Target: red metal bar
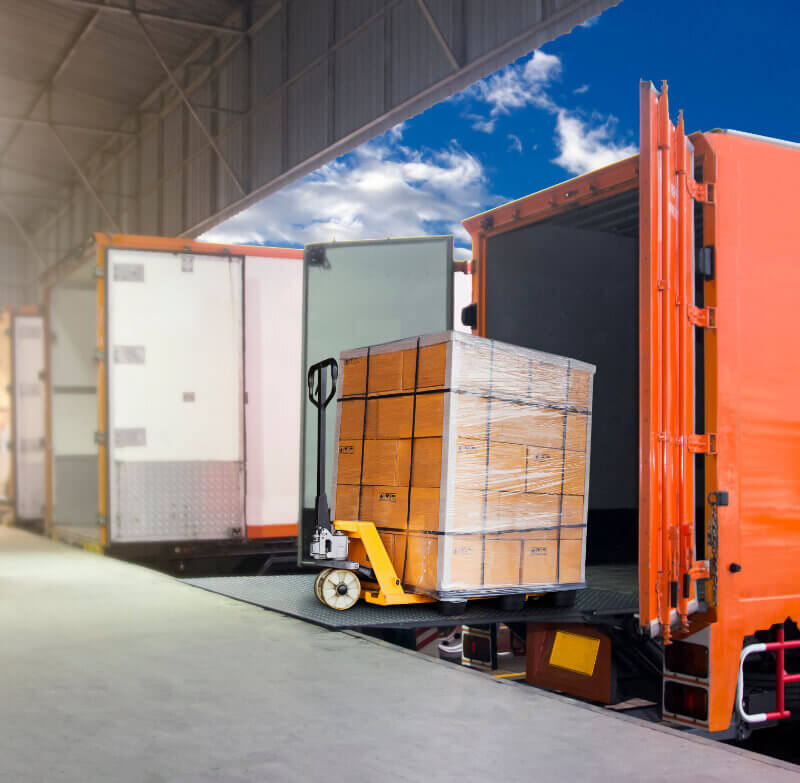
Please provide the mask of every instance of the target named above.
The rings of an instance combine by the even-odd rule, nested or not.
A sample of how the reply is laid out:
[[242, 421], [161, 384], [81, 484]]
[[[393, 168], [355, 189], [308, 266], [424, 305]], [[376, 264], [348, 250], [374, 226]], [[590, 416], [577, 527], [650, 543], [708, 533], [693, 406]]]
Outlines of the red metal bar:
[[800, 682], [800, 674], [787, 674], [785, 670], [785, 650], [800, 648], [800, 640], [790, 641], [785, 641], [785, 630], [783, 625], [777, 630], [776, 641], [765, 644], [765, 649], [769, 651], [774, 650], [776, 654], [776, 711], [766, 714], [766, 720], [776, 720], [790, 717], [791, 711], [785, 709], [785, 684], [795, 682]]
[[683, 113], [680, 111], [676, 131], [676, 164], [678, 211], [678, 253], [677, 276], [679, 282], [676, 303], [679, 361], [679, 431], [680, 435], [679, 462], [679, 595], [678, 607], [682, 630], [689, 631], [688, 611], [692, 590], [691, 571], [694, 559], [694, 484], [693, 459], [689, 441], [694, 432], [693, 412], [694, 408], [694, 353], [693, 326], [689, 319], [689, 307], [693, 306], [692, 263], [693, 237], [690, 232], [692, 208], [687, 182], [691, 163], [691, 156], [685, 136]]
[[669, 118], [668, 87], [664, 81], [659, 99], [659, 140], [661, 176], [661, 263], [659, 273], [659, 303], [661, 311], [662, 347], [662, 376], [661, 446], [662, 496], [661, 523], [662, 555], [661, 567], [662, 579], [661, 625], [664, 644], [670, 643], [671, 635], [670, 624], [672, 604], [673, 583], [677, 583], [679, 541], [677, 524], [678, 510], [676, 463], [677, 405], [677, 385], [676, 324], [674, 303], [676, 287], [676, 225], [674, 149], [674, 129]]

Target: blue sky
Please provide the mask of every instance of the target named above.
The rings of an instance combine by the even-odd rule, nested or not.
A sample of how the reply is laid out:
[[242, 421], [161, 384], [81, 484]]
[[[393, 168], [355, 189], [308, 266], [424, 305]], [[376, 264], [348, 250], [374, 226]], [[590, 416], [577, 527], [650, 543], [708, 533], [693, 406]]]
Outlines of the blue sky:
[[672, 0], [667, 6], [650, 0], [624, 0], [620, 5], [494, 74], [233, 217], [206, 235], [210, 239], [301, 247], [306, 242], [454, 232], [460, 257], [469, 257], [469, 241], [459, 224], [463, 218], [636, 152], [638, 141], [638, 80], [669, 81], [673, 115], [682, 107], [689, 131], [728, 127], [800, 142], [800, 102], [793, 97], [798, 69], [796, 33], [800, 19], [800, 2], [772, 0]]

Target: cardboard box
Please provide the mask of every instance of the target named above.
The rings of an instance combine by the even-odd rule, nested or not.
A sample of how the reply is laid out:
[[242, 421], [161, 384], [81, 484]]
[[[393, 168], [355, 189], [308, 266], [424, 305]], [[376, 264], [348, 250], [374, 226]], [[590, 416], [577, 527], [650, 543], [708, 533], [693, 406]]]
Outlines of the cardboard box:
[[525, 491], [526, 475], [526, 445], [511, 443], [499, 443], [489, 442], [488, 478], [487, 487], [489, 491], [503, 490], [521, 492]]
[[414, 401], [412, 394], [404, 396], [380, 397], [367, 400], [366, 423], [365, 438], [370, 439], [400, 439], [411, 438]]
[[334, 506], [336, 519], [346, 521], [359, 521], [359, 501], [361, 489], [359, 485], [350, 485], [340, 484], [336, 486], [335, 504]]
[[433, 438], [418, 438], [414, 439], [413, 458], [413, 468], [411, 482], [413, 487], [439, 487], [441, 482], [442, 446], [442, 437]]
[[557, 583], [558, 535], [558, 531], [542, 531], [523, 534], [523, 546], [521, 584], [529, 585], [552, 585]]
[[371, 352], [369, 359], [369, 380], [367, 393], [371, 395], [375, 394], [396, 393], [414, 390], [414, 378], [416, 362], [416, 349], [393, 352]]
[[564, 464], [564, 452], [559, 449], [547, 448], [535, 446], [527, 446], [526, 452], [525, 493], [546, 493], [558, 496], [562, 493]]
[[[411, 462], [411, 439], [389, 440], [364, 440], [364, 459], [362, 484], [372, 486], [390, 486], [394, 487], [409, 486]], [[340, 483], [359, 483], [347, 481], [340, 480]], [[340, 449], [340, 463], [342, 458]]]
[[583, 543], [585, 526], [577, 527], [560, 527], [558, 580], [560, 584], [576, 584], [582, 581], [583, 568], [584, 564]]
[[365, 400], [343, 400], [339, 406], [340, 413], [339, 430], [339, 436], [340, 440], [361, 440], [364, 432], [364, 418]]
[[487, 498], [485, 530], [516, 530], [521, 531], [535, 529], [558, 528], [561, 512], [561, 496], [557, 494], [536, 494], [516, 492], [489, 492]]
[[336, 484], [345, 484], [358, 485], [361, 483], [362, 453], [362, 440], [352, 440], [340, 439], [338, 444], [337, 467]]
[[409, 491], [407, 487], [385, 486], [363, 486], [361, 497], [361, 510], [360, 515], [362, 519], [374, 522], [378, 527], [402, 530], [407, 529], [408, 519], [408, 499]]
[[366, 394], [366, 373], [367, 363], [366, 356], [356, 356], [358, 357], [343, 358], [339, 360], [340, 378], [340, 396], [346, 397]]
[[521, 566], [523, 541], [519, 534], [512, 534], [505, 533], [494, 535], [487, 535], [485, 540], [483, 587], [498, 588], [516, 586], [521, 583]]
[[343, 387], [355, 394], [340, 400], [337, 518], [360, 507], [360, 519], [376, 523], [394, 562], [402, 550], [402, 578], [406, 588], [440, 598], [527, 591], [580, 583], [583, 571], [585, 521], [593, 367], [576, 361], [457, 333], [446, 333], [345, 352], [341, 360], [349, 376]]
[[479, 535], [470, 535], [446, 534], [439, 537], [443, 560], [442, 568], [444, 576], [442, 577], [441, 588], [445, 591], [478, 590], [482, 588], [483, 552], [483, 537]]
[[450, 396], [443, 392], [417, 394], [414, 412], [414, 436], [418, 438], [433, 437], [443, 437], [445, 396]]

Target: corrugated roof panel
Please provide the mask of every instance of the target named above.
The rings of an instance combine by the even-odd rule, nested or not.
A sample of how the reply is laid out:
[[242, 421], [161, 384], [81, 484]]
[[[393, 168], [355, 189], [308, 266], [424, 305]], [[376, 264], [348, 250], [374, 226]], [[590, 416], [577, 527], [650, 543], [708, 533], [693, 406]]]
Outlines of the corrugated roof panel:
[[326, 99], [328, 70], [324, 63], [312, 69], [288, 88], [288, 148], [289, 166], [293, 166], [322, 149], [327, 141], [328, 116]]
[[467, 27], [466, 44], [466, 56], [470, 61], [480, 57], [507, 40], [516, 36], [522, 31], [539, 23], [542, 19], [542, 0], [504, 0], [502, 13], [498, 13], [496, 4], [491, 0], [466, 0], [467, 17], [472, 21]]
[[267, 96], [281, 84], [283, 59], [282, 46], [282, 16], [278, 14], [257, 31], [251, 38], [251, 44], [253, 60], [254, 92], [255, 99], [263, 98]]
[[336, 16], [335, 21], [335, 30], [336, 40], [340, 40], [387, 6], [391, 0], [338, 0], [335, 5]]
[[20, 116], [28, 109], [33, 99], [40, 90], [40, 85], [27, 79], [19, 79], [8, 76], [0, 72], [0, 105], [2, 105], [3, 113], [15, 116]]
[[253, 112], [251, 120], [251, 143], [253, 156], [251, 163], [253, 177], [252, 182], [253, 187], [257, 187], [268, 182], [281, 172], [283, 99], [278, 93], [272, 100], [264, 102]]
[[141, 195], [148, 193], [155, 184], [159, 176], [160, 142], [159, 125], [156, 123], [143, 133], [139, 145], [139, 153], [140, 157], [139, 168], [139, 191]]
[[[392, 11], [392, 40], [391, 65], [392, 105], [398, 105], [443, 77], [453, 69], [426, 20], [419, 12], [417, 4], [411, 0], [406, 0]], [[415, 57], [407, 56], [413, 50]]]
[[364, 32], [336, 51], [334, 71], [335, 79], [335, 138], [340, 138], [366, 123], [384, 111], [384, 86], [385, 78], [384, 69], [375, 67], [375, 63], [383, 63], [385, 47], [383, 18], [366, 28]]
[[139, 203], [139, 226], [137, 231], [143, 234], [150, 235], [158, 235], [162, 233], [159, 218], [159, 203], [160, 205], [158, 190], [153, 190], [142, 197]]
[[[163, 118], [162, 129], [163, 158], [165, 167], [164, 174], [171, 173], [174, 168], [181, 163], [184, 157], [184, 115], [188, 114], [183, 104], [180, 104]], [[186, 120], [193, 121], [187, 115]]]
[[234, 53], [222, 66], [216, 79], [217, 105], [220, 110], [217, 115], [217, 127], [221, 133], [227, 126], [242, 121], [242, 114], [248, 110], [250, 101], [249, 91], [251, 86], [249, 73], [248, 52], [246, 47], [239, 47]]
[[86, 221], [86, 194], [76, 187], [74, 195], [72, 199], [73, 209], [71, 210], [72, 220], [72, 231], [76, 244], [82, 244], [86, 239], [89, 233]]
[[[212, 153], [208, 145], [206, 148], [193, 156], [188, 165], [186, 173], [187, 201], [187, 211], [186, 220], [189, 226], [208, 218], [212, 209]], [[185, 226], [180, 226], [182, 231]]]
[[[240, 182], [246, 187], [253, 173], [252, 168], [249, 164], [249, 149], [248, 128], [249, 124], [244, 116], [237, 116], [236, 121], [227, 128], [223, 135], [218, 138], [218, 145], [225, 159], [237, 176]], [[241, 195], [233, 180], [227, 173], [222, 165], [216, 162], [217, 176], [217, 192], [218, 202], [222, 205], [228, 205], [238, 199]]]
[[162, 186], [163, 233], [167, 236], [178, 236], [183, 229], [183, 171], [177, 171], [166, 178]]
[[0, 5], [0, 30], [2, 34], [2, 45], [0, 49], [0, 73], [31, 82], [43, 82], [50, 76], [73, 39], [91, 16], [92, 11], [36, 0], [28, 0], [24, 2], [5, 2]]
[[[98, 21], [86, 37], [82, 45], [78, 47], [58, 83], [63, 86], [90, 93], [109, 100], [116, 100], [133, 108], [165, 76], [134, 19], [121, 14], [101, 14]], [[175, 55], [170, 53], [170, 59], [175, 60]]]
[[329, 43], [330, 3], [326, 0], [295, 0], [288, 5], [289, 77], [293, 76], [327, 51]]

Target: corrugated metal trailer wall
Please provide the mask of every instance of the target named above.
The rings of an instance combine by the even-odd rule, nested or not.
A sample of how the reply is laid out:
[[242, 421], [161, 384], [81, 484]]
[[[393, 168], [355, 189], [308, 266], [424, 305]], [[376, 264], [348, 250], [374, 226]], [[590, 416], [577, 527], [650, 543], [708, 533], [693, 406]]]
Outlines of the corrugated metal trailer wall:
[[[49, 138], [49, 153], [59, 153], [61, 166], [71, 153], [84, 174], [60, 192], [58, 207], [31, 220], [33, 239], [48, 267], [78, 254], [93, 231], [196, 236], [239, 210], [402, 121], [615, 4], [613, 0], [367, 0], [257, 0], [230, 12], [222, 24], [247, 34], [221, 34], [165, 25], [116, 13], [103, 13], [65, 68], [61, 79], [69, 86], [94, 93], [94, 104], [75, 98], [61, 107], [69, 122], [97, 122], [101, 102], [135, 94], [131, 87], [139, 68], [156, 86], [117, 126], [123, 135], [106, 135], [88, 156], [86, 136], [64, 133], [62, 151]], [[161, 51], [171, 73], [160, 67], [156, 51]], [[188, 56], [178, 43], [193, 42]], [[113, 80], [122, 81], [120, 93], [113, 90]]]

